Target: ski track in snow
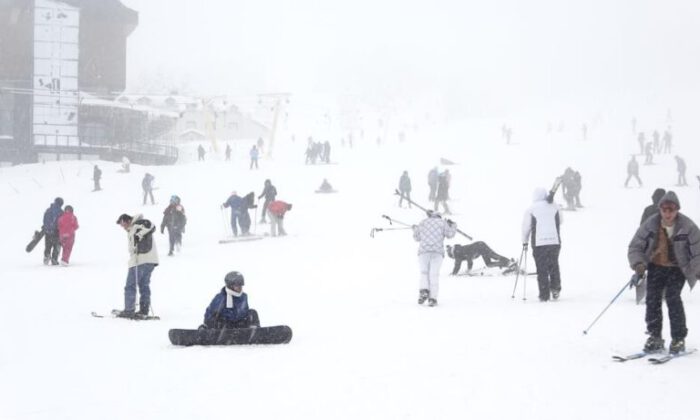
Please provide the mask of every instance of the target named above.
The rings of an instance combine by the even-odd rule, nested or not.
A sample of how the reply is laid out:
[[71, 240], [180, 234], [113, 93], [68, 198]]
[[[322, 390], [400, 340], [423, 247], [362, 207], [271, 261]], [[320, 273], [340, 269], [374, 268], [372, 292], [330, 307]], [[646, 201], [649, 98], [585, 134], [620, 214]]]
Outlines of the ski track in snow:
[[[133, 166], [131, 174], [118, 174], [118, 163], [98, 162], [103, 171], [102, 192], [92, 193], [91, 168], [95, 161], [52, 162], [1, 169], [0, 190], [5, 212], [0, 224], [3, 235], [0, 256], [0, 329], [6, 333], [0, 352], [0, 419], [29, 419], [220, 418], [228, 409], [236, 418], [355, 419], [513, 419], [622, 419], [690, 418], [700, 357], [687, 357], [659, 368], [642, 363], [614, 364], [609, 355], [634, 353], [644, 343], [644, 307], [634, 305], [634, 291], [625, 292], [585, 337], [582, 332], [632, 274], [626, 263], [627, 245], [655, 186], [677, 190], [684, 213], [698, 221], [698, 193], [695, 182], [697, 148], [684, 150], [691, 187], [676, 188], [673, 155], [660, 155], [654, 167], [639, 166], [645, 188], [623, 188], [626, 163], [636, 144], [627, 124], [599, 126], [591, 130], [591, 141], [581, 142], [558, 135], [549, 137], [534, 129], [516, 131], [518, 145], [506, 147], [499, 138], [499, 123], [485, 121], [414, 133], [406, 144], [387, 144], [378, 149], [368, 134], [352, 151], [334, 144], [332, 157], [339, 165], [303, 165], [304, 141], [278, 143], [274, 159], [261, 159], [260, 170], [249, 172], [243, 146], [237, 147], [233, 162], [225, 162], [209, 152], [205, 163], [187, 162], [168, 167]], [[403, 169], [409, 171], [413, 185], [412, 199], [426, 205], [428, 171], [443, 156], [461, 163], [451, 167], [453, 207], [459, 228], [508, 257], [519, 257], [521, 220], [535, 186], [547, 187], [569, 165], [583, 174], [583, 211], [563, 213], [561, 266], [563, 290], [560, 302], [538, 303], [535, 276], [527, 277], [527, 301], [523, 301], [523, 278], [512, 300], [513, 277], [449, 276], [453, 260], [444, 260], [438, 308], [418, 307], [417, 245], [408, 231], [383, 231], [369, 238], [371, 227], [389, 227], [382, 214], [413, 224], [422, 218], [420, 210], [399, 209], [393, 192]], [[89, 316], [122, 307], [127, 257], [125, 232], [114, 223], [120, 213], [141, 213], [159, 225], [169, 194], [179, 194], [189, 218], [182, 253], [167, 258], [167, 235], [156, 234], [161, 263], [152, 275], [153, 309], [162, 321], [141, 322]], [[277, 346], [177, 348], [168, 343], [169, 328], [194, 328], [201, 323], [204, 310], [231, 269], [243, 272], [251, 306], [258, 310], [263, 325], [289, 324], [295, 332], [290, 344]], [[219, 245], [227, 217], [219, 208], [231, 191], [260, 193], [266, 177], [279, 189], [278, 198], [295, 204], [284, 223], [290, 237]], [[23, 252], [48, 205], [58, 195], [74, 208], [80, 224], [70, 267], [45, 267], [41, 264], [42, 242], [30, 255]], [[686, 288], [683, 294], [689, 328], [688, 347], [697, 347], [700, 312], [695, 295]], [[157, 206], [141, 206], [140, 180], [146, 171], [155, 175]], [[340, 193], [327, 195], [313, 193], [325, 177]], [[679, 148], [685, 135], [679, 124], [673, 128]], [[266, 232], [270, 225], [255, 225], [258, 235]], [[449, 243], [467, 243], [459, 235]], [[531, 253], [527, 268], [535, 271]]]

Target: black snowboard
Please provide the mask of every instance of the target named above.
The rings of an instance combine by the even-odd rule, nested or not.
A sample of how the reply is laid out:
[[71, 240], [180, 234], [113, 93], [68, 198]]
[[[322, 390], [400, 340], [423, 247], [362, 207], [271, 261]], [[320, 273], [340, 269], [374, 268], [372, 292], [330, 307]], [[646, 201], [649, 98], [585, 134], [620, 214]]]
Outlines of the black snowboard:
[[27, 245], [25, 249], [28, 253], [32, 251], [41, 240], [44, 236], [44, 232], [42, 228], [41, 230], [35, 232], [32, 238], [32, 239]]
[[173, 345], [189, 346], [194, 345], [236, 345], [259, 344], [279, 344], [288, 343], [292, 337], [292, 331], [290, 327], [286, 326], [271, 326], [269, 327], [227, 329], [207, 329], [197, 330], [171, 329], [169, 332], [169, 339]]

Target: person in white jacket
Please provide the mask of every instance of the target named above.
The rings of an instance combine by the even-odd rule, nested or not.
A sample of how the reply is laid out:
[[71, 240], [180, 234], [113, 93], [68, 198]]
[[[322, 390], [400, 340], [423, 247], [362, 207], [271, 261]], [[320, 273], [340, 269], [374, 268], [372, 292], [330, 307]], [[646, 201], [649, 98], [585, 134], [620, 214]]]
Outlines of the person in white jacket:
[[[157, 227], [140, 214], [133, 216], [124, 213], [118, 218], [117, 222], [128, 234], [129, 267], [125, 289], [125, 299], [124, 310], [120, 313], [120, 317], [131, 318], [148, 315], [151, 301], [150, 280], [153, 269], [160, 263], [153, 234]], [[135, 312], [136, 289], [137, 285], [140, 296], [138, 313]]]
[[554, 204], [544, 188], [537, 188], [533, 195], [533, 203], [525, 213], [522, 228], [522, 238], [523, 248], [526, 250], [530, 240], [536, 265], [539, 290], [539, 300], [545, 302], [551, 298], [557, 300], [561, 291], [561, 280], [558, 259], [561, 245], [560, 238], [560, 226], [562, 222], [562, 216], [558, 205]]
[[444, 256], [444, 239], [454, 237], [457, 229], [456, 223], [442, 218], [438, 212], [427, 211], [428, 217], [413, 227], [413, 234], [414, 240], [420, 242], [418, 253], [420, 272], [419, 295], [418, 303], [423, 304], [427, 299], [430, 306], [436, 306], [439, 286], [439, 275], [440, 269]]

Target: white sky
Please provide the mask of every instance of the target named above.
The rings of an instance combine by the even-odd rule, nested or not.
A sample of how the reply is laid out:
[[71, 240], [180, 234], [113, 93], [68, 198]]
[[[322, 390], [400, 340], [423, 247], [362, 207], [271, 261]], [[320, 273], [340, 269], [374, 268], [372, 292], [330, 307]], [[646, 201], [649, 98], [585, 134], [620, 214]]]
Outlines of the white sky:
[[597, 101], [629, 95], [647, 95], [662, 98], [700, 93], [700, 1], [609, 0], [463, 0], [459, 1], [371, 0], [338, 1], [334, 0], [205, 0], [121, 0], [140, 14], [140, 24], [129, 39], [128, 56], [129, 84], [132, 89], [154, 80], [187, 84], [194, 91], [209, 93], [254, 93], [279, 91], [398, 95], [418, 95], [425, 92], [469, 97], [480, 102]]

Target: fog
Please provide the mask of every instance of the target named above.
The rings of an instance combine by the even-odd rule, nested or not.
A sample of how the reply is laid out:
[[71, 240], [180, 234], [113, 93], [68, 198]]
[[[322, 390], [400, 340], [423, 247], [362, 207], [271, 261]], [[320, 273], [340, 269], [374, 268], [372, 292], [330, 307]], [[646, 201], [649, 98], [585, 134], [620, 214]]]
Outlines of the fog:
[[128, 40], [128, 87], [134, 91], [173, 87], [200, 93], [248, 94], [266, 92], [318, 93], [413, 101], [419, 98], [438, 98], [454, 113], [503, 115], [534, 108], [555, 109], [566, 107], [594, 109], [615, 103], [627, 108], [650, 106], [663, 110], [690, 101], [700, 90], [697, 75], [700, 71], [699, 3], [688, 1], [594, 1], [580, 2], [548, 0], [446, 1], [311, 1], [206, 1], [206, 6], [187, 0], [127, 0], [123, 3], [139, 12], [140, 23]]

